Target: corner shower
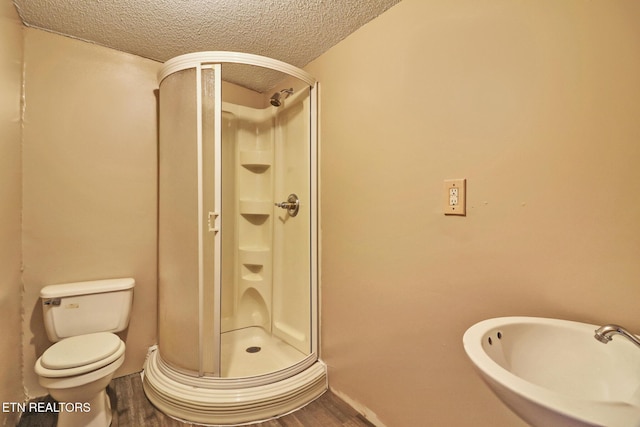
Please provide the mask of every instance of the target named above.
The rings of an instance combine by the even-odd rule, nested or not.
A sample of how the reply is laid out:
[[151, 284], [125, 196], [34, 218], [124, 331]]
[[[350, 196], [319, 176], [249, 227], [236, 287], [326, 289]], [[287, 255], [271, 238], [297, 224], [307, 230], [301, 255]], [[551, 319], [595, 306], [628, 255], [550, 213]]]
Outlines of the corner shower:
[[[151, 402], [168, 415], [189, 421], [210, 424], [236, 424], [262, 420], [289, 412], [311, 401], [326, 390], [326, 366], [318, 360], [317, 253], [317, 83], [311, 75], [286, 63], [255, 55], [230, 52], [202, 52], [179, 56], [166, 62], [159, 73], [159, 218], [158, 261], [159, 265], [158, 346], [150, 351], [144, 370], [144, 391]], [[237, 83], [236, 76], [254, 75], [279, 82], [277, 86], [261, 92], [250, 85]]]

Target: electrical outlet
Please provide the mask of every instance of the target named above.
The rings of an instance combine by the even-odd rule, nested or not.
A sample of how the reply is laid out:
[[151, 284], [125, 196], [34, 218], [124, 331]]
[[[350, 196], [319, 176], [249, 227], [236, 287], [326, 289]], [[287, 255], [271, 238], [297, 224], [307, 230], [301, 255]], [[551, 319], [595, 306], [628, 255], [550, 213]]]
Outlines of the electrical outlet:
[[444, 211], [445, 215], [466, 215], [466, 179], [449, 179], [444, 181]]
[[454, 206], [458, 205], [458, 201], [459, 191], [458, 187], [450, 187], [449, 190], [449, 206]]

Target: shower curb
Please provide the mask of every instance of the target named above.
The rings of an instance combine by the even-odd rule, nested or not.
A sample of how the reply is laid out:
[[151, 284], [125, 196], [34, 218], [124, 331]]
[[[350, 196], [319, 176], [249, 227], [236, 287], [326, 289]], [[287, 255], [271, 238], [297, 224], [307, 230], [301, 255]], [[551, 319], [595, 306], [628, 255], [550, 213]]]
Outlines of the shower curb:
[[[226, 379], [216, 378], [216, 384], [226, 383], [223, 388], [213, 388], [209, 377], [195, 377], [174, 370], [161, 360], [158, 351], [152, 350], [145, 364], [143, 379], [143, 388], [146, 395], [153, 405], [165, 414], [181, 420], [209, 425], [234, 425], [257, 422], [284, 415], [304, 406], [324, 393], [328, 389], [326, 364], [318, 360], [301, 371], [283, 379], [260, 385], [248, 386], [232, 378]], [[237, 388], [233, 387], [234, 383], [239, 384]], [[164, 372], [172, 371], [170, 376]], [[182, 376], [185, 381], [179, 381]]]

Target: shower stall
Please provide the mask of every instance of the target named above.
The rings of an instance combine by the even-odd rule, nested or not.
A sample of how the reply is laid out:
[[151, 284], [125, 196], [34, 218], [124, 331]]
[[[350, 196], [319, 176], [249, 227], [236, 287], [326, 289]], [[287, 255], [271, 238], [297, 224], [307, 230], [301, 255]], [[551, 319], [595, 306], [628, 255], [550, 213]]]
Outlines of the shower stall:
[[159, 73], [159, 223], [158, 256], [159, 268], [158, 345], [151, 349], [145, 365], [143, 387], [153, 405], [172, 417], [205, 424], [238, 424], [266, 419], [297, 409], [323, 393], [327, 389], [326, 366], [318, 359], [317, 180], [317, 83], [311, 75], [286, 63], [255, 55], [230, 52], [202, 52], [179, 56], [166, 62]]

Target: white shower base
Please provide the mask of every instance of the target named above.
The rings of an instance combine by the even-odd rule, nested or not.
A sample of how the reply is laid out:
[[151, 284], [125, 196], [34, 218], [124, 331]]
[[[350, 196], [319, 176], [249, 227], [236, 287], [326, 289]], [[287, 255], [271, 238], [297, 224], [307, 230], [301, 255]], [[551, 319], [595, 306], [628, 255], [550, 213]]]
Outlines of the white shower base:
[[[222, 334], [222, 373], [230, 377], [201, 377], [181, 372], [164, 362], [157, 348], [151, 351], [145, 364], [143, 375], [143, 387], [146, 395], [153, 405], [166, 414], [177, 419], [208, 425], [235, 425], [260, 421], [286, 414], [309, 403], [328, 389], [326, 365], [313, 354], [307, 356], [276, 338], [272, 338], [260, 328], [246, 328]], [[252, 353], [245, 351], [250, 347], [261, 347], [260, 351]]]
[[[305, 359], [306, 355], [278, 338], [269, 334], [263, 329], [259, 327], [251, 327], [227, 332], [221, 334], [222, 349], [221, 354], [221, 367], [222, 377], [228, 378], [245, 377], [260, 375], [281, 370], [294, 365]], [[257, 348], [261, 350], [254, 352], [246, 351], [252, 349], [256, 350]]]

